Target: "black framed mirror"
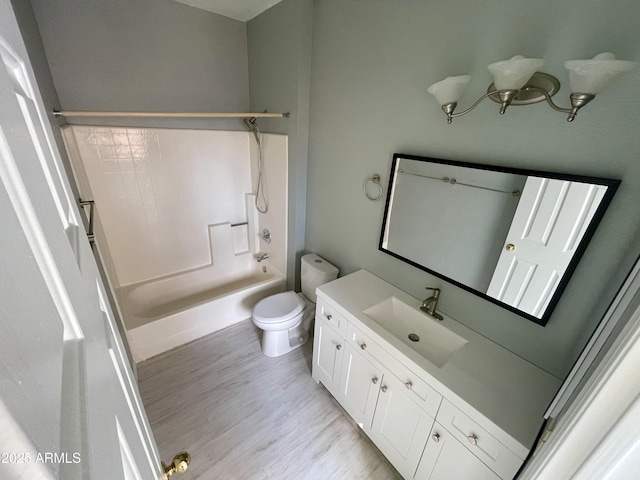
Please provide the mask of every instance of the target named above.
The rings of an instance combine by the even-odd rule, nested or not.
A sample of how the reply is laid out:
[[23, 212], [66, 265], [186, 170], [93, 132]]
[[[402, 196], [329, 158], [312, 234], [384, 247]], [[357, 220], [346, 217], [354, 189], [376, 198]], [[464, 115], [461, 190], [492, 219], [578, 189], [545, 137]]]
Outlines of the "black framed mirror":
[[395, 153], [393, 157], [379, 246], [380, 250], [522, 316], [541, 325], [546, 324], [588, 243], [620, 184], [620, 180], [501, 167]]

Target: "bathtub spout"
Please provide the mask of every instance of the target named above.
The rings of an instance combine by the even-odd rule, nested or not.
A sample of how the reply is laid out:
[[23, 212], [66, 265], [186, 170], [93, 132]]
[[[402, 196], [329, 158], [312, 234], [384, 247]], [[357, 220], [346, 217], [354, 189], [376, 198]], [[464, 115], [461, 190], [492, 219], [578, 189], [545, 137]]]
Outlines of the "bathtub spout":
[[269, 254], [267, 253], [263, 253], [265, 254], [260, 254], [256, 256], [256, 259], [258, 263], [261, 262], [266, 259], [269, 258]]

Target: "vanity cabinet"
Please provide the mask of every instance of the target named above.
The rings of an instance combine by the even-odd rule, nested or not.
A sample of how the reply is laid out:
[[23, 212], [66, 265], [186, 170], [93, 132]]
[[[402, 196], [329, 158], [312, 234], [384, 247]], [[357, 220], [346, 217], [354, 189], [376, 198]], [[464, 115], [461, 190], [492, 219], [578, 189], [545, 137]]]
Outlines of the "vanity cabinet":
[[491, 470], [450, 433], [436, 421], [435, 423], [414, 477], [415, 480], [499, 480], [501, 478]]
[[374, 412], [384, 375], [381, 369], [368, 360], [357, 350], [348, 343], [345, 348], [340, 378], [340, 388], [336, 398], [358, 425], [366, 431], [370, 430]]
[[390, 374], [384, 376], [381, 386], [372, 426], [369, 436], [382, 452], [405, 478], [412, 478], [423, 452], [434, 419], [429, 415], [411, 398], [404, 383]]
[[[542, 424], [542, 414], [560, 384], [558, 380], [446, 316], [437, 326], [448, 329], [464, 340], [450, 356], [433, 363], [411, 345], [417, 335], [398, 334], [398, 324], [384, 326], [378, 323], [394, 313], [392, 309], [376, 321], [367, 313], [383, 300], [387, 306], [418, 310], [421, 302], [366, 271], [362, 270], [319, 287], [316, 312], [312, 376], [315, 381], [324, 385], [406, 480], [512, 480], [523, 462]], [[436, 329], [421, 329], [416, 327], [426, 341]], [[428, 348], [442, 348], [442, 341]], [[445, 341], [452, 336], [440, 335]], [[424, 322], [436, 321], [425, 317]]]
[[329, 323], [320, 317], [316, 317], [315, 324], [312, 373], [314, 380], [322, 383], [336, 398], [338, 395], [341, 369], [344, 350], [344, 337], [339, 334]]

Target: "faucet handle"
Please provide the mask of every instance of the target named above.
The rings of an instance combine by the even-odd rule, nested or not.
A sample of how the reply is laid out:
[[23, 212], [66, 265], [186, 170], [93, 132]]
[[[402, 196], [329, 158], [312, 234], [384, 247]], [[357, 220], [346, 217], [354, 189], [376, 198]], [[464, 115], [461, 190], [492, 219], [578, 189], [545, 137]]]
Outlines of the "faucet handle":
[[441, 289], [439, 288], [429, 287], [425, 287], [426, 290], [430, 290], [434, 292], [434, 297], [438, 297], [441, 291]]

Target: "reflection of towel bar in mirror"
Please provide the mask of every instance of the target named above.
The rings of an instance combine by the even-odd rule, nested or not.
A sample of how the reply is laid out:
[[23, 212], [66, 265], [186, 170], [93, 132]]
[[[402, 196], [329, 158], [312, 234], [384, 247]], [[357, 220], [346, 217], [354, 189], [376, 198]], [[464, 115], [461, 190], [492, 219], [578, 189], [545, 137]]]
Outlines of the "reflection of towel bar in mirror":
[[[546, 325], [579, 260], [613, 196], [619, 184], [618, 180], [508, 168], [407, 155], [395, 154], [391, 170], [379, 246], [380, 250], [541, 325]], [[473, 179], [472, 188], [451, 188], [452, 179]], [[423, 178], [434, 179], [427, 187]], [[521, 193], [513, 196], [514, 189]]]
[[521, 194], [520, 190], [501, 190], [478, 185], [475, 185], [458, 181], [456, 178], [452, 178], [447, 176], [441, 177], [437, 177], [407, 172], [399, 168], [398, 173], [436, 180], [453, 185], [459, 185], [491, 191], [494, 191], [500, 193], [507, 193], [513, 196], [518, 196]]

